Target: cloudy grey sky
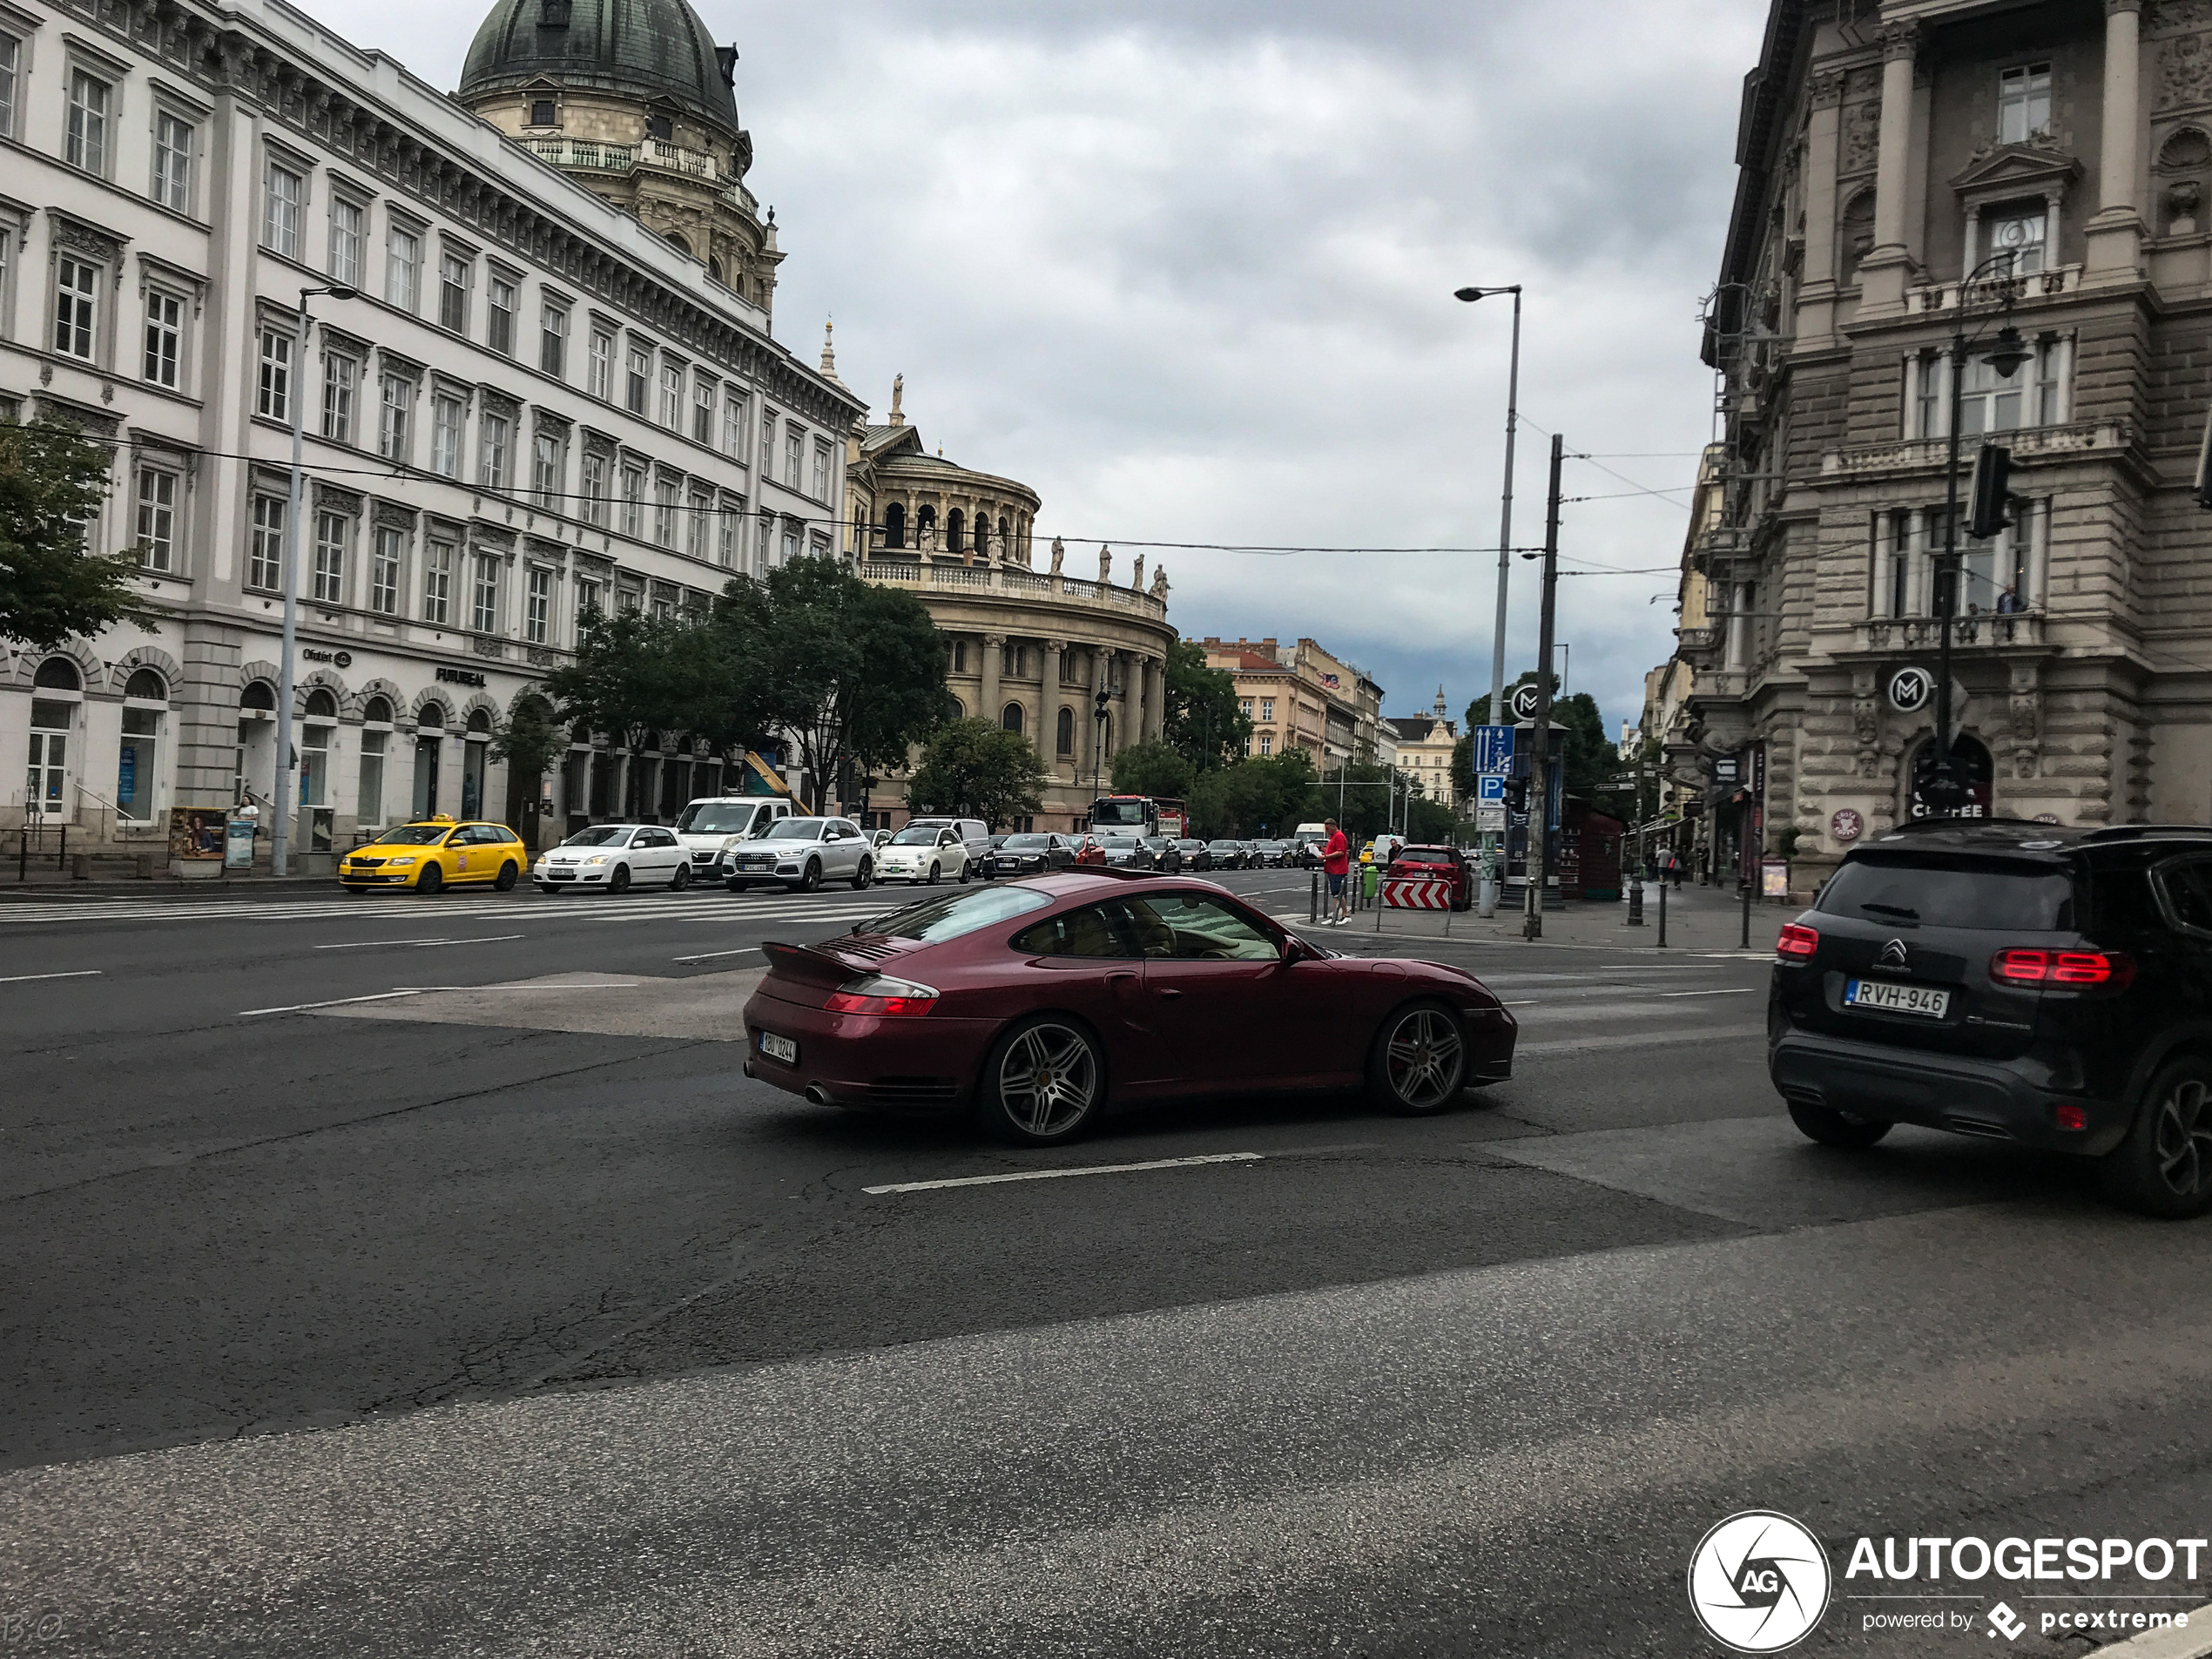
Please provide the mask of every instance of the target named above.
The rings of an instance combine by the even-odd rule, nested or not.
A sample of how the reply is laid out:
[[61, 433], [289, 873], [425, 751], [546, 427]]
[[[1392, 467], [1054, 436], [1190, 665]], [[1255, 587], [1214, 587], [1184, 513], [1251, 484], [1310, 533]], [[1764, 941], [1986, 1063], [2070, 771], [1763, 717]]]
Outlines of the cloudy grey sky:
[[[1162, 3], [875, 0], [766, 7], [703, 0], [709, 28], [740, 49], [737, 95], [758, 156], [748, 183], [776, 209], [783, 248], [777, 333], [812, 354], [833, 314], [840, 375], [883, 414], [893, 374], [904, 372], [907, 415], [950, 459], [1024, 479], [1044, 498], [1040, 531], [1068, 538], [1071, 570], [1094, 570], [1097, 542], [1157, 543], [1495, 548], [1510, 301], [1453, 302], [1458, 285], [1523, 283], [1527, 292], [1514, 542], [1540, 543], [1548, 432], [1641, 485], [1681, 490], [1710, 429], [1710, 381], [1696, 359], [1698, 303], [1716, 270], [1733, 181], [1733, 129], [1742, 76], [1755, 60], [1764, 0], [1477, 0], [1477, 3], [1222, 0]], [[1187, 636], [1313, 637], [1379, 678], [1392, 714], [1421, 711], [1441, 681], [1454, 716], [1489, 680], [1494, 554], [1259, 556], [1167, 550], [1171, 618]], [[1662, 572], [1562, 581], [1558, 628], [1573, 688], [1596, 693], [1613, 727], [1640, 705], [1642, 672], [1669, 651], [1673, 578]], [[1561, 548], [1588, 565], [1673, 568], [1681, 554], [1687, 495], [1643, 496], [1588, 462], [1569, 462], [1567, 509]], [[311, 10], [440, 85], [451, 86], [482, 10], [430, 0], [311, 0]], [[1508, 678], [1534, 663], [1536, 565], [1516, 561]]]

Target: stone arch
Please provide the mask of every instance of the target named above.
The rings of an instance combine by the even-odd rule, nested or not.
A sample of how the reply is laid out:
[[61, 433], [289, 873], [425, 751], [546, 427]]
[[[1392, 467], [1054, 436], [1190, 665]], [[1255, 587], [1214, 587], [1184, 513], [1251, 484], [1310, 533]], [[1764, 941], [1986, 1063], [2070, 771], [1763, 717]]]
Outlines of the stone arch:
[[527, 685], [518, 690], [509, 702], [507, 711], [510, 717], [520, 712], [526, 705], [535, 703], [539, 705], [544, 718], [550, 720], [556, 719], [557, 712], [552, 698], [540, 685]]
[[915, 516], [915, 546], [927, 551], [936, 524], [936, 509], [933, 504], [925, 502], [918, 508]]
[[175, 658], [158, 646], [141, 645], [126, 651], [111, 665], [109, 672], [113, 689], [121, 691], [133, 673], [142, 668], [151, 669], [161, 675], [168, 686], [171, 700], [176, 700], [184, 679], [184, 670]]
[[502, 711], [498, 702], [482, 689], [471, 692], [465, 704], [456, 712], [454, 723], [465, 731], [475, 715], [482, 713], [487, 717], [495, 731], [498, 727]]
[[963, 515], [961, 509], [952, 508], [947, 512], [945, 520], [947, 551], [956, 552], [963, 550]]
[[333, 695], [341, 717], [351, 705], [352, 696], [342, 677], [334, 671], [320, 668], [294, 681], [295, 716], [304, 716], [308, 692], [316, 689], [327, 690]]
[[105, 666], [86, 644], [72, 638], [54, 650], [24, 649], [16, 656], [15, 676], [25, 686], [32, 685], [42, 664], [58, 658], [69, 661], [78, 671], [82, 691], [90, 692], [101, 688], [107, 677]]
[[440, 713], [439, 727], [448, 731], [454, 728], [454, 705], [451, 698], [439, 690], [427, 688], [417, 692], [406, 707], [408, 718], [404, 724], [419, 726], [424, 710], [435, 707]]
[[974, 515], [973, 529], [974, 550], [979, 558], [987, 557], [989, 552], [989, 521], [985, 513], [979, 509]]
[[[1901, 823], [1912, 819], [1917, 765], [1924, 753], [1933, 749], [1935, 737], [1932, 724], [1923, 724], [1904, 735], [1897, 748], [1894, 767], [1889, 777], [1893, 792], [1895, 822]], [[1969, 786], [1976, 789], [1983, 814], [1995, 813], [1997, 772], [1994, 752], [1986, 739], [1973, 728], [1961, 726], [1953, 733], [1952, 753], [1966, 760], [1971, 769]]]
[[384, 678], [374, 678], [367, 681], [342, 711], [343, 718], [356, 722], [366, 720], [368, 705], [372, 698], [381, 696], [386, 698], [395, 717], [408, 706], [408, 697], [396, 683]]

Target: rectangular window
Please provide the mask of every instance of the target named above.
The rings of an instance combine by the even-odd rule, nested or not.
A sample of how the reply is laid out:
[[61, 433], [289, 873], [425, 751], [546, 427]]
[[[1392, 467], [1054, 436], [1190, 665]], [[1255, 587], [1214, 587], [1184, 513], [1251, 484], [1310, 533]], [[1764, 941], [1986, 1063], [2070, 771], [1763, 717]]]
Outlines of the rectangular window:
[[369, 601], [370, 610], [382, 615], [394, 615], [397, 612], [399, 590], [405, 546], [405, 532], [396, 526], [384, 525], [376, 529], [373, 556]]
[[313, 578], [313, 597], [316, 602], [334, 604], [343, 603], [345, 550], [349, 529], [349, 520], [338, 513], [324, 512], [318, 514]]
[[738, 530], [742, 506], [726, 508], [718, 515], [717, 532], [718, 563], [726, 568], [734, 568], [737, 561], [737, 546]]
[[2045, 268], [2047, 206], [2040, 203], [2033, 207], [1996, 212], [1982, 219], [1986, 237], [1985, 258], [2009, 252], [2013, 256], [2010, 275], [2023, 276], [2040, 273]]
[[257, 394], [256, 414], [279, 421], [290, 419], [289, 390], [293, 339], [289, 334], [266, 328], [261, 330]]
[[559, 434], [549, 431], [540, 431], [534, 435], [531, 462], [531, 489], [541, 504], [550, 509], [558, 509], [562, 504], [560, 498], [563, 467], [563, 444]]
[[659, 423], [671, 430], [680, 429], [683, 373], [680, 368], [672, 364], [664, 364], [660, 372]]
[[745, 399], [732, 388], [725, 397], [722, 446], [725, 453], [742, 462], [745, 451]]
[[643, 468], [625, 465], [621, 473], [622, 502], [621, 532], [634, 538], [641, 534], [644, 473]]
[[355, 399], [360, 366], [354, 359], [334, 353], [326, 354], [321, 432], [324, 437], [344, 444], [354, 442]]
[[1261, 719], [1264, 721], [1272, 721], [1275, 718], [1275, 698], [1263, 698], [1261, 702]]
[[409, 460], [411, 446], [411, 414], [415, 388], [413, 381], [398, 375], [388, 374], [382, 376], [380, 391], [378, 454], [388, 459], [403, 463]]
[[151, 571], [168, 572], [175, 570], [175, 536], [178, 475], [158, 469], [141, 467], [137, 473], [137, 535], [143, 567]]
[[2022, 424], [2023, 408], [2031, 377], [2018, 370], [2009, 378], [2000, 377], [1993, 368], [1976, 355], [1968, 356], [1959, 406], [1961, 439], [2017, 428]]
[[258, 495], [253, 498], [246, 586], [270, 592], [280, 591], [285, 523], [288, 503], [284, 497], [268, 495]]
[[717, 388], [713, 381], [703, 375], [695, 377], [692, 435], [701, 444], [711, 444], [714, 438], [716, 396]]
[[12, 35], [0, 35], [0, 136], [14, 137], [17, 130], [16, 114], [19, 91], [21, 42]]
[[440, 267], [439, 323], [442, 327], [458, 334], [466, 334], [468, 324], [468, 298], [471, 269], [470, 262], [450, 252], [442, 254]]
[[2047, 62], [2006, 69], [2000, 75], [1999, 103], [1999, 141], [2003, 144], [2021, 144], [2034, 137], [2048, 135], [2050, 125], [2050, 65]]
[[462, 399], [439, 395], [433, 399], [434, 424], [431, 469], [442, 476], [456, 478], [460, 475], [467, 405]]
[[94, 357], [97, 345], [97, 302], [103, 266], [64, 254], [57, 259], [57, 293], [53, 347], [57, 352], [88, 361]]
[[147, 292], [143, 371], [145, 381], [172, 389], [179, 386], [180, 375], [183, 300], [179, 296], [152, 288]]
[[388, 303], [412, 314], [419, 302], [421, 251], [421, 239], [417, 233], [394, 226], [388, 230], [385, 298]]
[[543, 567], [532, 567], [528, 573], [528, 590], [526, 598], [526, 638], [529, 643], [543, 644], [548, 642], [550, 631], [553, 572]]
[[480, 417], [480, 482], [489, 488], [505, 489], [510, 475], [510, 441], [511, 423], [508, 415], [487, 410]]
[[158, 745], [163, 713], [158, 707], [127, 706], [122, 711], [116, 800], [119, 817], [129, 823], [145, 824], [153, 822]]
[[360, 283], [365, 210], [360, 203], [334, 195], [330, 206], [329, 273], [334, 282], [356, 287]]
[[152, 197], [160, 205], [179, 213], [189, 213], [192, 206], [192, 165], [195, 130], [192, 125], [167, 111], [157, 112], [154, 132]]
[[486, 635], [496, 633], [499, 628], [498, 601], [498, 577], [500, 560], [497, 555], [479, 554], [475, 557], [472, 597], [472, 628], [475, 632]]
[[626, 405], [630, 411], [641, 416], [646, 415], [650, 387], [651, 358], [647, 350], [633, 346], [627, 354]]
[[72, 70], [70, 78], [66, 114], [66, 158], [71, 165], [105, 178], [107, 171], [112, 90], [109, 84], [82, 70]]
[[603, 454], [587, 452], [583, 457], [581, 471], [581, 491], [583, 504], [583, 516], [588, 523], [604, 528], [608, 522], [608, 458]]
[[516, 291], [514, 283], [495, 276], [488, 285], [488, 326], [486, 343], [491, 350], [505, 354], [512, 354]]
[[764, 409], [761, 421], [759, 476], [763, 485], [772, 480], [774, 472], [775, 433], [777, 419], [773, 413]]
[[703, 560], [706, 557], [709, 520], [712, 510], [711, 497], [705, 492], [694, 492], [688, 496], [685, 541], [687, 553], [694, 558]]
[[364, 730], [361, 738], [360, 786], [357, 802], [357, 825], [365, 828], [381, 827], [384, 822], [383, 800], [384, 765], [390, 733], [381, 730]]
[[799, 529], [795, 523], [786, 521], [782, 538], [781, 558], [783, 563], [788, 565], [799, 556]]
[[678, 497], [677, 485], [672, 480], [664, 477], [656, 480], [653, 530], [653, 540], [660, 546], [672, 548], [676, 543], [676, 521]]
[[816, 500], [827, 502], [830, 493], [830, 450], [826, 444], [819, 443], [814, 447], [813, 481], [813, 495]]
[[580, 627], [600, 611], [602, 602], [602, 587], [599, 582], [587, 578], [578, 578], [575, 584], [577, 620]]
[[588, 374], [588, 390], [591, 395], [603, 401], [609, 400], [611, 395], [611, 363], [614, 348], [613, 336], [607, 332], [594, 328], [590, 336]]
[[267, 168], [265, 186], [264, 246], [273, 253], [288, 259], [299, 258], [300, 216], [305, 195], [305, 179], [301, 174], [271, 161]]
[[565, 309], [547, 303], [541, 310], [540, 371], [558, 378], [565, 378], [565, 349], [570, 316]]
[[1935, 354], [1924, 354], [1915, 361], [1915, 435], [1930, 439], [1942, 435], [1945, 417], [1942, 398], [1945, 361]]
[[433, 540], [427, 546], [424, 563], [425, 577], [422, 621], [442, 627], [449, 621], [455, 547], [450, 543]]
[[800, 469], [803, 449], [803, 432], [796, 424], [786, 421], [784, 483], [796, 491], [801, 485]]

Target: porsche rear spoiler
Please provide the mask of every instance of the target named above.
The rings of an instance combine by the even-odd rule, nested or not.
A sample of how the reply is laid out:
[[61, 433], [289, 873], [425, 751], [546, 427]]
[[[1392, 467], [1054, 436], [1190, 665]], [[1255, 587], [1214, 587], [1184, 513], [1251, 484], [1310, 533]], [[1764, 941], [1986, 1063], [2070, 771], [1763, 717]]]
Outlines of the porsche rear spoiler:
[[761, 948], [771, 974], [806, 983], [818, 984], [832, 989], [868, 971], [815, 947], [767, 941]]

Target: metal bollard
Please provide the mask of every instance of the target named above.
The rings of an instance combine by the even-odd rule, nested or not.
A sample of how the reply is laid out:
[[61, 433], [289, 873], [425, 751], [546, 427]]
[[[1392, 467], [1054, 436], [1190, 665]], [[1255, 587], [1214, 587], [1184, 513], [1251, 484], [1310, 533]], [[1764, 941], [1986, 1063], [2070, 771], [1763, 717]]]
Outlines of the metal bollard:
[[1642, 881], [1639, 875], [1633, 878], [1629, 885], [1626, 925], [1635, 927], [1644, 926]]
[[1319, 917], [1320, 874], [1317, 868], [1311, 875], [1309, 913], [1309, 924], [1318, 923]]
[[1659, 898], [1656, 948], [1667, 948], [1667, 885], [1662, 880], [1659, 888]]

